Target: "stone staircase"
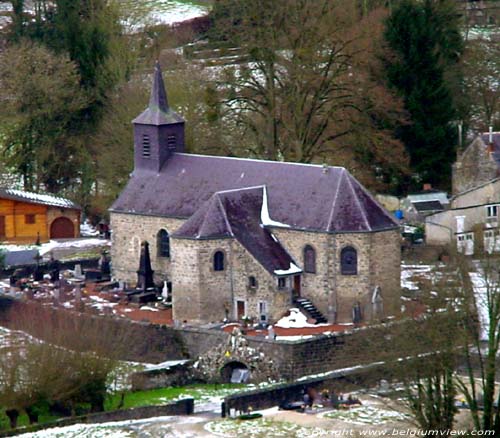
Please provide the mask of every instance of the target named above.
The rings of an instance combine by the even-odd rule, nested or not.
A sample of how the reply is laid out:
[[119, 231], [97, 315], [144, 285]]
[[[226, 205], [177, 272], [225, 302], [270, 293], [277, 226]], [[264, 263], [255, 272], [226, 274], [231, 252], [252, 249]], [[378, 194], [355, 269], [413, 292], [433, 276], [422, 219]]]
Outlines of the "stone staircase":
[[310, 317], [316, 320], [316, 324], [325, 323], [329, 322], [324, 316], [314, 305], [310, 300], [306, 298], [301, 297], [295, 299], [294, 302], [296, 305]]

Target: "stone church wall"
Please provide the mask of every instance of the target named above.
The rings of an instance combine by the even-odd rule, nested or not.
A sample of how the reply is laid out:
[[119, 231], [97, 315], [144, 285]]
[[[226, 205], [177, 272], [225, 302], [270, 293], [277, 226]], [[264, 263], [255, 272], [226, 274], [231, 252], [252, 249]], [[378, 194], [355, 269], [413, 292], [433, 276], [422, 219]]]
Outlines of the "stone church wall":
[[[291, 289], [278, 290], [275, 278], [268, 273], [235, 239], [206, 240], [172, 239], [173, 257], [173, 275], [176, 280], [173, 286], [173, 297], [174, 319], [180, 322], [187, 320], [189, 322], [218, 322], [225, 318], [236, 319], [236, 301], [245, 301], [245, 315], [251, 318], [255, 321], [259, 321], [259, 302], [265, 302], [269, 311], [268, 318], [272, 320], [278, 319], [291, 306]], [[222, 251], [224, 255], [224, 271], [214, 271], [213, 256], [218, 251]], [[249, 284], [249, 276], [255, 276], [258, 285], [253, 289]], [[200, 302], [199, 308], [195, 302]]]
[[301, 277], [301, 296], [310, 299], [319, 310], [328, 318], [329, 300], [331, 298], [329, 292], [333, 291], [333, 284], [330, 277], [330, 263], [329, 256], [332, 236], [328, 234], [324, 233], [309, 232], [279, 228], [274, 228], [272, 232], [300, 267], [304, 268], [304, 248], [308, 245], [312, 246], [315, 251], [316, 259], [316, 273], [303, 273]]
[[134, 284], [137, 280], [137, 271], [139, 264], [140, 248], [141, 242], [145, 240], [149, 242], [152, 267], [155, 272], [155, 281], [170, 280], [171, 264], [171, 258], [158, 257], [157, 239], [157, 235], [160, 230], [165, 229], [170, 235], [183, 224], [185, 220], [160, 217], [111, 212], [110, 217], [110, 222], [112, 233], [112, 244], [111, 248], [112, 266], [113, 270], [112, 274], [114, 278]]
[[[310, 298], [319, 310], [326, 316], [330, 315], [329, 308], [337, 311], [337, 322], [345, 323], [352, 322], [352, 309], [354, 304], [360, 301], [365, 319], [371, 319], [372, 313], [371, 299], [375, 287], [380, 286], [384, 303], [384, 313], [393, 315], [399, 313], [400, 287], [400, 239], [399, 230], [392, 230], [374, 233], [354, 233], [332, 234], [305, 232], [292, 230], [274, 229], [273, 232], [299, 265], [303, 266], [303, 250], [306, 245], [310, 245], [316, 250], [316, 274], [305, 273], [302, 277], [301, 294], [305, 297]], [[356, 249], [358, 257], [358, 275], [342, 275], [340, 268], [340, 253], [345, 246], [351, 246]]]
[[[227, 316], [231, 319], [236, 316], [236, 301], [245, 301], [245, 313], [256, 321], [260, 319], [259, 302], [265, 302], [268, 310], [268, 319], [272, 321], [280, 318], [291, 305], [291, 290], [294, 278], [289, 279], [286, 289], [277, 289], [277, 279], [269, 273], [234, 239], [205, 240], [171, 239], [171, 258], [157, 257], [157, 235], [160, 229], [166, 229], [171, 234], [182, 225], [183, 220], [131, 214], [111, 213], [113, 277], [135, 284], [138, 266], [141, 241], [146, 240], [150, 243], [151, 260], [157, 281], [173, 279], [174, 319], [181, 321], [200, 322], [221, 321]], [[311, 245], [316, 251], [316, 273], [304, 273], [301, 277], [301, 295], [312, 300], [318, 309], [327, 317], [332, 318], [337, 311], [337, 322], [352, 322], [352, 306], [359, 301], [366, 319], [371, 319], [371, 297], [376, 286], [381, 286], [385, 314], [394, 314], [399, 306], [399, 291], [400, 239], [398, 230], [373, 233], [358, 233], [328, 234], [275, 228], [272, 232], [292, 256], [299, 266], [304, 267], [303, 253], [305, 245]], [[354, 246], [358, 255], [358, 275], [340, 275], [340, 252], [344, 246]], [[220, 272], [213, 271], [213, 255], [218, 249], [225, 253], [225, 270]], [[249, 287], [249, 276], [254, 276], [257, 281], [257, 288]]]

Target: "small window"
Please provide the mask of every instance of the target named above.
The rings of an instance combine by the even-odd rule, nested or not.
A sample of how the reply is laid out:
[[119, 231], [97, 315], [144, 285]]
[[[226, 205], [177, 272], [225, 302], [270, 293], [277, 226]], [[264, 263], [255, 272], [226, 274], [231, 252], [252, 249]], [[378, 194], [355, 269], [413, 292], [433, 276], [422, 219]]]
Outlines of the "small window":
[[486, 207], [486, 215], [488, 219], [493, 219], [491, 218], [497, 219], [498, 217], [498, 205], [491, 205]]
[[224, 269], [224, 254], [222, 251], [218, 251], [214, 254], [213, 261], [214, 271], [223, 271]]
[[306, 245], [304, 249], [304, 269], [306, 273], [316, 273], [316, 262], [315, 251], [313, 247], [309, 245]]
[[258, 306], [258, 310], [260, 322], [267, 322], [268, 318], [268, 315], [267, 302], [263, 301], [259, 301]]
[[168, 136], [167, 137], [167, 148], [170, 149], [175, 149], [176, 147], [177, 142], [176, 139], [176, 135], [170, 135]]
[[161, 229], [157, 235], [157, 239], [158, 257], [170, 257], [170, 244], [169, 235], [167, 231], [163, 229]]
[[25, 217], [25, 224], [35, 224], [36, 222], [36, 218], [34, 214], [26, 214]]
[[249, 279], [249, 287], [252, 288], [257, 288], [257, 281], [255, 276], [250, 276]]
[[341, 275], [357, 275], [357, 253], [355, 249], [351, 247], [344, 247], [341, 252]]
[[278, 288], [280, 289], [284, 289], [286, 286], [286, 279], [285, 277], [282, 277], [278, 278]]
[[143, 135], [142, 144], [142, 154], [144, 158], [150, 158], [151, 154], [151, 146], [150, 139], [149, 135], [145, 134]]

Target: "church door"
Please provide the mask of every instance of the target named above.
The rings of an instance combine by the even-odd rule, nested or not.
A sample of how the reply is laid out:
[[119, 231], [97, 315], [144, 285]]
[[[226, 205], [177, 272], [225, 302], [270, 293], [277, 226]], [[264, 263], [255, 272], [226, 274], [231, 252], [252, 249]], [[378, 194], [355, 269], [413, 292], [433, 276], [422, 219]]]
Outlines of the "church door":
[[242, 320], [245, 315], [245, 301], [243, 301], [237, 300], [236, 303], [237, 316], [237, 320]]
[[296, 275], [295, 277], [294, 275], [294, 283], [293, 294], [293, 298], [299, 298], [301, 295], [301, 277], [300, 275]]

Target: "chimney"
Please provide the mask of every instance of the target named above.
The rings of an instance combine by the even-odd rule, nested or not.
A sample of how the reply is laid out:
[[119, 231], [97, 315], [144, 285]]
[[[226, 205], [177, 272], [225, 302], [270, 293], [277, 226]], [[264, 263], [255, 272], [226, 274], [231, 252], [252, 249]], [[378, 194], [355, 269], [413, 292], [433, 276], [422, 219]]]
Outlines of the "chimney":
[[490, 155], [494, 152], [493, 135], [493, 128], [491, 125], [489, 128], [488, 142], [487, 149], [488, 154]]

